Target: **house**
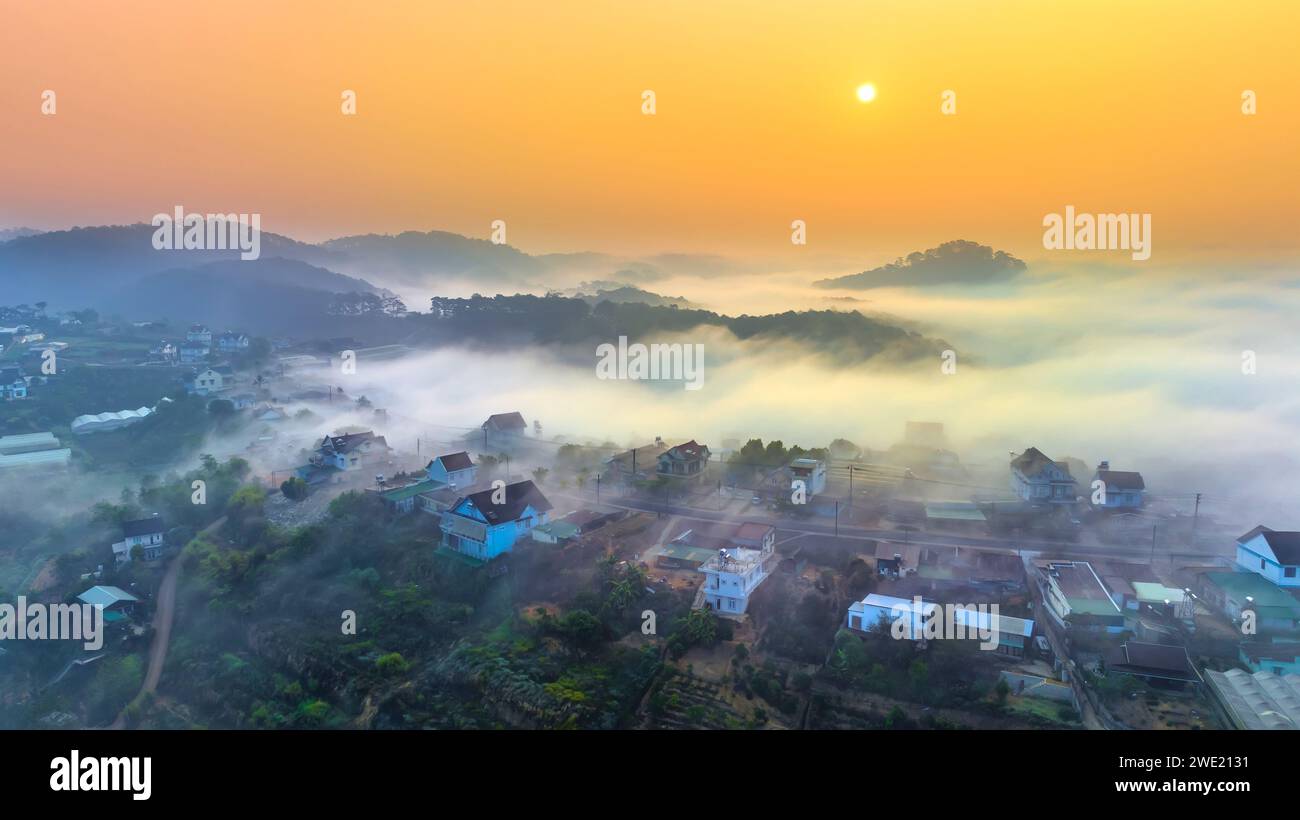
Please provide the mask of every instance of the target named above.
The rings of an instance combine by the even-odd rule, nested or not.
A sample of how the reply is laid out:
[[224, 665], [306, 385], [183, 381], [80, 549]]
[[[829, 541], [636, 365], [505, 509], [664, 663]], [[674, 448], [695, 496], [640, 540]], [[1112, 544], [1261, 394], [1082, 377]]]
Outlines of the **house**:
[[1264, 672], [1275, 675], [1300, 675], [1300, 643], [1275, 643], [1250, 641], [1239, 646], [1239, 660], [1253, 672]]
[[1074, 629], [1103, 630], [1110, 633], [1121, 633], [1125, 627], [1124, 613], [1089, 562], [1075, 561], [1043, 560], [1035, 562], [1036, 577], [1048, 613], [1060, 627]]
[[439, 517], [453, 506], [470, 491], [468, 487], [454, 488], [443, 486], [422, 492], [417, 496], [416, 506], [424, 512]]
[[791, 488], [796, 486], [795, 482], [801, 482], [807, 500], [826, 491], [827, 471], [825, 462], [816, 459], [806, 458], [796, 458], [786, 467], [789, 474]]
[[134, 606], [140, 601], [137, 597], [115, 586], [96, 585], [77, 596], [77, 600], [87, 605], [102, 607], [104, 621], [109, 623], [129, 618], [134, 614]]
[[419, 496], [424, 493], [441, 488], [442, 483], [428, 479], [398, 487], [377, 491], [380, 498], [389, 509], [399, 514], [403, 514], [411, 512], [416, 508]]
[[190, 341], [186, 341], [179, 346], [178, 361], [182, 364], [198, 364], [207, 360], [210, 352], [209, 346], [199, 343]]
[[885, 577], [896, 578], [909, 573], [914, 574], [919, 567], [922, 555], [922, 548], [918, 545], [893, 543], [881, 540], [876, 542], [875, 554], [877, 574]]
[[1138, 611], [1150, 611], [1171, 619], [1183, 621], [1190, 624], [1194, 622], [1194, 600], [1186, 590], [1166, 586], [1162, 583], [1135, 581], [1131, 584], [1138, 607]]
[[214, 368], [206, 368], [192, 374], [186, 386], [187, 392], [203, 396], [210, 395], [224, 390], [225, 376]]
[[148, 518], [123, 522], [123, 540], [112, 544], [112, 550], [118, 562], [123, 563], [133, 560], [132, 553], [135, 547], [140, 547], [142, 560], [153, 561], [161, 557], [164, 544], [164, 526], [162, 518], [156, 514]]
[[761, 543], [768, 545], [761, 549], [740, 548], [736, 549], [719, 549], [716, 554], [700, 565], [699, 570], [706, 576], [696, 603], [723, 616], [740, 616], [746, 612], [750, 596], [769, 575], [776, 562], [775, 553], [768, 540], [764, 538]]
[[426, 468], [426, 473], [429, 479], [454, 488], [466, 488], [474, 485], [477, 479], [477, 468], [466, 451], [441, 455], [430, 461]]
[[242, 393], [229, 397], [229, 399], [236, 410], [241, 410], [253, 408], [257, 403], [257, 399], [256, 395], [249, 393]]
[[13, 337], [13, 342], [17, 344], [29, 344], [42, 341], [46, 338], [43, 332], [36, 331], [18, 334]]
[[1033, 503], [1069, 504], [1076, 500], [1076, 482], [1065, 463], [1051, 460], [1036, 448], [1030, 447], [1010, 462], [1011, 488], [1022, 500]]
[[481, 426], [484, 436], [483, 440], [485, 448], [496, 446], [501, 447], [507, 447], [525, 437], [527, 429], [526, 421], [519, 412], [510, 412], [491, 415]]
[[534, 527], [531, 532], [531, 536], [534, 540], [542, 543], [557, 544], [569, 541], [580, 536], [580, 528], [565, 520], [558, 520]]
[[919, 598], [907, 599], [873, 593], [848, 607], [845, 624], [849, 629], [866, 632], [875, 627], [883, 620], [890, 629], [899, 617], [906, 619], [904, 637], [913, 640], [924, 639], [927, 634], [926, 624], [930, 621], [930, 631], [940, 637], [964, 637], [968, 639], [978, 639], [982, 630], [991, 641], [995, 632], [998, 641], [994, 651], [1015, 657], [1024, 657], [1026, 645], [1034, 633], [1034, 621], [997, 614], [990, 610], [964, 606], [929, 602]]
[[201, 345], [206, 349], [210, 349], [212, 345], [212, 332], [206, 326], [199, 324], [193, 324], [189, 328], [186, 334], [186, 341], [194, 344]]
[[1300, 532], [1273, 531], [1261, 524], [1236, 540], [1236, 563], [1242, 569], [1262, 576], [1280, 587], [1300, 588]]
[[28, 382], [21, 368], [17, 367], [0, 368], [0, 398], [7, 400], [25, 399], [28, 395]]
[[1194, 685], [1202, 682], [1202, 678], [1193, 665], [1185, 647], [1172, 645], [1129, 641], [1109, 651], [1105, 657], [1105, 674], [1132, 675], [1152, 684], [1169, 687], [1180, 688], [1189, 683]]
[[657, 470], [658, 459], [668, 448], [660, 438], [652, 444], [633, 448], [606, 459], [604, 463], [604, 481], [628, 484], [645, 480], [653, 476]]
[[1100, 461], [1093, 477], [1093, 487], [1098, 486], [1094, 483], [1100, 481], [1103, 492], [1101, 503], [1092, 503], [1092, 496], [1090, 492], [1090, 502], [1095, 509], [1118, 510], [1140, 509], [1145, 503], [1145, 486], [1141, 473], [1111, 470], [1108, 461]]
[[329, 467], [345, 472], [365, 469], [387, 461], [391, 451], [384, 437], [375, 435], [372, 431], [365, 431], [340, 435], [328, 435], [324, 437], [311, 458], [310, 466]]
[[709, 448], [692, 440], [666, 450], [658, 456], [656, 473], [658, 477], [676, 480], [697, 481], [703, 477], [710, 455]]
[[60, 447], [60, 441], [50, 432], [22, 434], [0, 437], [0, 469], [28, 467], [67, 466], [71, 458], [71, 449]]
[[[1300, 632], [1300, 601], [1265, 577], [1255, 572], [1233, 571], [1208, 571], [1197, 576], [1198, 594], [1203, 602], [1223, 613], [1225, 617], [1241, 625], [1251, 620], [1257, 634], [1292, 637]], [[1254, 612], [1253, 616], [1247, 616], [1246, 612]]]
[[548, 513], [553, 507], [531, 480], [527, 480], [484, 490], [465, 496], [442, 515], [440, 527], [443, 533], [443, 543], [446, 547], [478, 560], [488, 561], [511, 550], [520, 537], [527, 536], [533, 528], [548, 521]]
[[219, 335], [216, 341], [216, 345], [219, 350], [224, 353], [238, 353], [247, 351], [250, 345], [250, 340], [248, 336], [242, 333], [226, 332]]

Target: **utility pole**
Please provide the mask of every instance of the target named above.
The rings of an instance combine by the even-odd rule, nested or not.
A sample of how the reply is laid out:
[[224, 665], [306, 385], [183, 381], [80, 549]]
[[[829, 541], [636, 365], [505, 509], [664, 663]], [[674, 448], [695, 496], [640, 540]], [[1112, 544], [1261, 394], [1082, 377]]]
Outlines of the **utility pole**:
[[1152, 534], [1151, 555], [1149, 561], [1150, 564], [1154, 565], [1154, 553], [1156, 546], [1156, 536], [1158, 524], [1153, 524], [1152, 530]]
[[600, 498], [601, 474], [597, 472], [596, 479], [596, 500], [598, 506], [600, 503]]
[[838, 519], [839, 501], [835, 501], [835, 537], [838, 538]]
[[848, 502], [850, 507], [853, 505], [853, 487], [854, 465], [850, 464], [848, 468], [849, 470], [849, 485]]
[[1195, 496], [1195, 502], [1193, 526], [1193, 536], [1195, 537], [1198, 525], [1199, 507], [1201, 501], [1202, 493], [1197, 492]]

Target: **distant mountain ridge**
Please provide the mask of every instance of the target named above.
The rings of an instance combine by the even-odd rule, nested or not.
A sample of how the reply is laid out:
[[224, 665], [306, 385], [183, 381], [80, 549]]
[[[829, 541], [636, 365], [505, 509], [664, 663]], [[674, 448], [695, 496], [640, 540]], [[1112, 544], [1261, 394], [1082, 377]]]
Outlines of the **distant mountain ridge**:
[[1007, 280], [1026, 270], [1026, 263], [1005, 252], [967, 240], [953, 240], [922, 252], [915, 252], [885, 265], [856, 274], [815, 281], [814, 286], [819, 288], [866, 289], [881, 287], [920, 287], [952, 284], [959, 285], [979, 284]]

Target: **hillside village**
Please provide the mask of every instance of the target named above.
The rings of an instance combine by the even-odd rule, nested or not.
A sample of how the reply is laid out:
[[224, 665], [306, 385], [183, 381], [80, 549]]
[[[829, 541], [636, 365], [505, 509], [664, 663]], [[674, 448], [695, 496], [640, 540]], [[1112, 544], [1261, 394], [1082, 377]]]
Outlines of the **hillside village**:
[[[90, 310], [47, 317], [43, 305], [0, 310], [0, 477], [56, 487], [89, 469], [127, 479], [121, 498], [74, 511], [56, 533], [3, 545], [12, 570], [0, 576], [4, 596], [101, 602], [113, 635], [99, 653], [6, 647], [0, 657], [2, 725], [293, 726], [552, 726], [676, 728], [1296, 728], [1300, 714], [1300, 533], [1272, 530], [1264, 521], [1244, 532], [1146, 479], [1121, 453], [1090, 464], [1026, 442], [1001, 464], [965, 465], [937, 421], [908, 422], [884, 450], [840, 440], [801, 446], [699, 430], [618, 443], [554, 434], [525, 407], [503, 407], [484, 418], [407, 419], [346, 388], [345, 361], [399, 361], [410, 349], [346, 339], [303, 341], [251, 337], [236, 328], [101, 319]], [[162, 621], [174, 635], [155, 689], [144, 683]], [[923, 624], [955, 610], [963, 636], [924, 635]], [[358, 613], [360, 630], [339, 634], [340, 611]], [[228, 703], [203, 694], [207, 680], [224, 681]], [[199, 467], [153, 469], [183, 455]], [[901, 620], [916, 628], [901, 641], [891, 630]], [[329, 420], [345, 411], [355, 423], [336, 428]]]

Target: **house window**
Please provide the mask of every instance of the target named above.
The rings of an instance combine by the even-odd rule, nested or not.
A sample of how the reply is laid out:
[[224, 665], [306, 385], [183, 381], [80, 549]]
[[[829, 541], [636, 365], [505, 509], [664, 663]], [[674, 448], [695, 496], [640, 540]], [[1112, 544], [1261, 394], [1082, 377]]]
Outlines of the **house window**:
[[1265, 559], [1261, 558], [1260, 561], [1260, 570], [1262, 571], [1266, 569], [1266, 563]]
[[1296, 578], [1296, 566], [1288, 566], [1284, 568], [1284, 577], [1289, 578]]

